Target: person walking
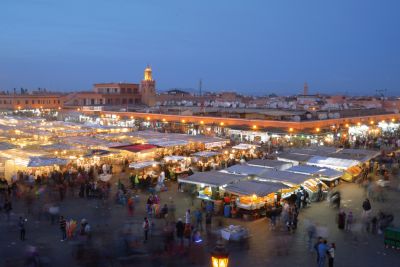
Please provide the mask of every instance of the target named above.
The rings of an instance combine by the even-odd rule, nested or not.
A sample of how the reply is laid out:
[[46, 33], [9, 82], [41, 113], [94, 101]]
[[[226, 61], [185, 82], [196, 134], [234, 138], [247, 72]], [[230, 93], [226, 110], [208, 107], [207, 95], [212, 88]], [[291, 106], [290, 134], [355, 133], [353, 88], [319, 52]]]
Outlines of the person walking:
[[185, 216], [185, 224], [190, 225], [191, 223], [191, 216], [190, 209], [187, 209]]
[[318, 263], [318, 267], [323, 267], [325, 266], [325, 262], [326, 256], [328, 252], [328, 250], [327, 241], [325, 240], [318, 245], [318, 257], [319, 255]]
[[211, 229], [212, 219], [212, 212], [207, 211], [206, 214], [206, 228], [207, 234], [210, 233]]
[[368, 198], [366, 199], [365, 200], [362, 205], [363, 211], [363, 216], [364, 218], [368, 218], [371, 212], [372, 207], [371, 206], [369, 199]]
[[349, 211], [349, 214], [347, 216], [346, 229], [347, 231], [351, 231], [353, 220], [353, 215], [352, 211]]
[[26, 240], [25, 237], [26, 231], [25, 227], [25, 223], [27, 220], [22, 217], [19, 217], [19, 224], [18, 224], [20, 232], [20, 239], [21, 241], [25, 241]]
[[331, 243], [331, 245], [328, 250], [328, 265], [329, 267], [333, 267], [336, 247], [335, 243]]
[[150, 226], [147, 216], [146, 218], [145, 216], [142, 226], [144, 233], [144, 242], [147, 242], [148, 238], [148, 234]]
[[10, 200], [8, 198], [5, 200], [4, 207], [3, 207], [6, 214], [7, 220], [8, 222], [10, 218], [10, 213], [12, 209], [12, 205]]
[[184, 229], [184, 223], [183, 223], [181, 218], [179, 218], [177, 223], [176, 224], [176, 231], [177, 239], [180, 240], [180, 244], [183, 245]]
[[61, 242], [65, 241], [67, 236], [66, 233], [66, 221], [63, 216], [60, 216], [59, 223], [60, 228], [62, 236]]
[[201, 208], [197, 209], [195, 213], [196, 223], [196, 228], [201, 231], [203, 231], [202, 222], [202, 220], [203, 216], [201, 210], [199, 209]]

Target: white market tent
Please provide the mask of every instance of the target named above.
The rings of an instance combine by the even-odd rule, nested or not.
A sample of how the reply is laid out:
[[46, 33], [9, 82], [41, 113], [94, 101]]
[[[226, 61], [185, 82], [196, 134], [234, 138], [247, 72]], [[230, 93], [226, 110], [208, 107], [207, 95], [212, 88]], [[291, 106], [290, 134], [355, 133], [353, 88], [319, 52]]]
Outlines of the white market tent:
[[162, 159], [165, 159], [163, 160], [167, 162], [170, 161], [181, 161], [189, 159], [187, 158], [189, 157], [179, 156], [166, 156]]
[[247, 176], [231, 174], [220, 172], [215, 171], [212, 171], [208, 172], [199, 172], [185, 178], [178, 178], [178, 182], [183, 183], [193, 184], [203, 186], [207, 186], [216, 187], [225, 186], [229, 184], [243, 180], [247, 178]]
[[284, 161], [293, 163], [293, 165], [297, 165], [301, 163], [305, 163], [309, 161], [308, 160], [312, 158], [314, 156], [302, 154], [297, 154], [288, 152], [284, 152], [277, 155], [277, 159], [281, 161]]
[[269, 182], [250, 180], [243, 180], [245, 181], [240, 181], [236, 183], [227, 185], [225, 188], [225, 191], [241, 196], [250, 196], [254, 195], [261, 196], [266, 196], [270, 194], [271, 193], [278, 192], [279, 190], [288, 188], [289, 187], [281, 183], [273, 182]]
[[269, 169], [263, 167], [257, 166], [252, 166], [245, 164], [241, 164], [243, 165], [237, 164], [239, 165], [234, 165], [223, 170], [220, 171], [222, 172], [234, 174], [247, 175], [253, 175], [257, 176], [263, 173], [268, 171]]
[[269, 171], [264, 173], [258, 176], [258, 179], [262, 181], [267, 181], [280, 182], [286, 184], [290, 186], [297, 185], [299, 185], [303, 183], [307, 180], [311, 178], [310, 175], [308, 175], [286, 171], [279, 171], [271, 170]]
[[238, 145], [232, 147], [232, 149], [240, 150], [244, 150], [255, 149], [257, 147], [258, 147], [260, 146], [249, 144], [242, 143]]
[[43, 157], [30, 157], [29, 163], [28, 163], [27, 167], [40, 167], [58, 165], [64, 165], [68, 164], [68, 160], [66, 159], [57, 158]]
[[248, 165], [252, 166], [256, 166], [273, 169], [278, 170], [284, 170], [289, 168], [293, 166], [293, 164], [289, 162], [285, 161], [275, 160], [267, 160], [259, 159], [255, 159], [247, 162]]
[[200, 157], [206, 158], [216, 156], [221, 154], [220, 152], [208, 151], [199, 151], [201, 152], [197, 152], [193, 154], [192, 155], [192, 156], [199, 157]]
[[341, 170], [345, 170], [351, 167], [359, 164], [360, 162], [356, 160], [343, 159], [339, 158], [330, 157], [314, 156], [308, 160], [306, 164], [308, 165], [312, 165], [320, 167], [324, 167], [336, 169]]
[[188, 142], [184, 140], [148, 140], [148, 144], [155, 145], [161, 147], [170, 147], [179, 146], [183, 146], [188, 144]]
[[6, 142], [0, 142], [0, 150], [5, 150], [14, 149], [18, 147], [10, 143]]
[[137, 162], [129, 164], [129, 168], [136, 169], [142, 169], [148, 167], [160, 165], [160, 162], [154, 161], [146, 161], [142, 162]]
[[346, 159], [353, 160], [357, 160], [363, 162], [369, 161], [370, 160], [380, 155], [380, 151], [371, 150], [363, 149], [343, 149], [341, 150], [336, 152], [329, 155], [331, 157]]
[[326, 168], [309, 165], [297, 165], [287, 169], [287, 171], [295, 173], [297, 173], [309, 175], [318, 176], [320, 180], [328, 181], [332, 181], [340, 178], [343, 176], [343, 172], [329, 168]]

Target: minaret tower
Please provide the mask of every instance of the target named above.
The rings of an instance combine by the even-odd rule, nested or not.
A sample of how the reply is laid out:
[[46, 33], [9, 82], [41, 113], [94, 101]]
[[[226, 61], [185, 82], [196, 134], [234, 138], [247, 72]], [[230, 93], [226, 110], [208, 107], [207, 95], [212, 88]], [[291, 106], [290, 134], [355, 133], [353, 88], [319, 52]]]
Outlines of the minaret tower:
[[144, 71], [144, 77], [142, 81], [140, 86], [141, 98], [142, 103], [148, 106], [154, 106], [156, 101], [155, 82], [152, 77], [152, 70], [150, 66], [148, 65]]
[[308, 95], [308, 84], [306, 81], [304, 84], [303, 91], [303, 95]]

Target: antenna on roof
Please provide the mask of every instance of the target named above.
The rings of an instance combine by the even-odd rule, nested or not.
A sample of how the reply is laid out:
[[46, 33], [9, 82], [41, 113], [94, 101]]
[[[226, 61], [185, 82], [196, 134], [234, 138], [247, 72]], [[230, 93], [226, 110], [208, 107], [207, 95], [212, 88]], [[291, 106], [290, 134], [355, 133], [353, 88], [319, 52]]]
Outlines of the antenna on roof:
[[199, 96], [203, 95], [202, 94], [202, 80], [200, 77], [199, 84]]

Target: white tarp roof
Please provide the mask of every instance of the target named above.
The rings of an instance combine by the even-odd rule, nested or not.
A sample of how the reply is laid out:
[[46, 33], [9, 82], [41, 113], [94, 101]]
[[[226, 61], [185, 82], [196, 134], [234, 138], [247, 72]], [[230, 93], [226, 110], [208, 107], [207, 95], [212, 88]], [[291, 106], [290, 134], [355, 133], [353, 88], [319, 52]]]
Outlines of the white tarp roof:
[[259, 166], [267, 168], [281, 168], [287, 165], [286, 169], [287, 168], [293, 165], [292, 164], [292, 163], [286, 161], [274, 160], [267, 160], [259, 159], [255, 159], [247, 162], [248, 165], [255, 166]]
[[199, 157], [206, 157], [204, 158], [216, 156], [221, 154], [220, 152], [208, 151], [199, 151], [201, 152], [197, 152], [193, 154], [192, 155], [192, 156]]
[[308, 160], [307, 165], [313, 165], [321, 167], [325, 167], [337, 169], [347, 169], [351, 167], [359, 164], [360, 162], [356, 160], [343, 159], [339, 158], [327, 157], [317, 156], [315, 156]]
[[332, 178], [337, 178], [342, 176], [343, 172], [335, 170], [330, 168], [313, 166], [311, 165], [298, 165], [292, 167], [286, 170], [288, 171], [296, 173], [308, 174], [313, 175], [317, 175], [321, 177]]
[[160, 163], [161, 162], [153, 161], [146, 161], [142, 162], [138, 162], [132, 163], [129, 164], [129, 168], [138, 169], [140, 169], [152, 166], [159, 165]]
[[166, 161], [180, 161], [188, 159], [188, 157], [180, 156], [165, 156], [164, 159]]
[[30, 157], [29, 164], [28, 162], [28, 167], [38, 167], [47, 166], [60, 165], [64, 165], [68, 164], [68, 160], [66, 159], [57, 158], [41, 157]]
[[237, 164], [239, 165], [234, 165], [223, 170], [221, 172], [236, 174], [247, 175], [259, 175], [269, 170], [270, 169], [258, 166], [252, 166], [245, 164]]
[[295, 184], [296, 185], [301, 184], [305, 181], [310, 178], [310, 175], [295, 173], [287, 171], [282, 171], [270, 170], [267, 172], [265, 172], [259, 175], [258, 177], [264, 180], [268, 180], [273, 181], [285, 183]]
[[0, 142], [0, 150], [6, 150], [13, 149], [17, 148], [17, 146], [7, 142]]
[[291, 162], [296, 163], [306, 162], [314, 156], [309, 155], [299, 154], [297, 154], [288, 152], [284, 152], [277, 155], [277, 159], [283, 161]]
[[258, 147], [260, 146], [249, 144], [242, 143], [238, 145], [232, 147], [232, 149], [243, 150], [253, 149], [257, 147]]
[[196, 185], [210, 186], [217, 187], [222, 186], [236, 182], [247, 178], [247, 176], [231, 174], [220, 172], [215, 171], [211, 171], [209, 172], [199, 172], [195, 173], [192, 175], [185, 178], [178, 178], [178, 181], [183, 183], [198, 184]]

